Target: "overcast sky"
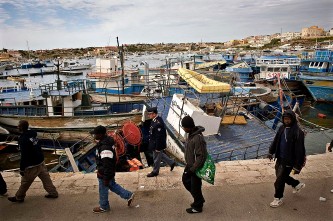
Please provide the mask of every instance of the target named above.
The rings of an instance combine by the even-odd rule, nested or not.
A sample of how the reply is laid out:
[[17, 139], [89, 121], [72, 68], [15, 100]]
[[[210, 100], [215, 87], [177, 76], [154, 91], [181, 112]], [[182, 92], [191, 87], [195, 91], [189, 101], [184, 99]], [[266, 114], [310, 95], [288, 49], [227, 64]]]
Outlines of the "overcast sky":
[[83, 47], [96, 46], [116, 45], [116, 37], [118, 36], [121, 44], [144, 43], [157, 43], [204, 42], [223, 42], [233, 39], [240, 39], [252, 35], [271, 34], [281, 32], [296, 31], [300, 32], [302, 27], [317, 25], [327, 30], [333, 28], [333, 0], [231, 0], [227, 1], [223, 0], [83, 0], [0, 0], [0, 46], [9, 49], [27, 49], [27, 41], [30, 49], [79, 48]]

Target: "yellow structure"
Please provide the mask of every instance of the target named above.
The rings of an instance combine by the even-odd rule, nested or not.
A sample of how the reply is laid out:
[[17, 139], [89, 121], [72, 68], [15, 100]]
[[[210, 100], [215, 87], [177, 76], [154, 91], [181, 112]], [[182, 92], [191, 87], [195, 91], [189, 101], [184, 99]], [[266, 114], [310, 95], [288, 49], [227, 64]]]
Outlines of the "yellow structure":
[[318, 26], [312, 26], [308, 28], [302, 28], [302, 37], [313, 37], [324, 36], [325, 34], [325, 32], [323, 28], [319, 28]]
[[230, 92], [231, 88], [230, 84], [225, 83], [217, 81], [210, 79], [203, 75], [203, 74], [183, 68], [179, 68], [178, 70], [178, 74], [191, 86], [197, 91], [200, 93], [226, 93]]

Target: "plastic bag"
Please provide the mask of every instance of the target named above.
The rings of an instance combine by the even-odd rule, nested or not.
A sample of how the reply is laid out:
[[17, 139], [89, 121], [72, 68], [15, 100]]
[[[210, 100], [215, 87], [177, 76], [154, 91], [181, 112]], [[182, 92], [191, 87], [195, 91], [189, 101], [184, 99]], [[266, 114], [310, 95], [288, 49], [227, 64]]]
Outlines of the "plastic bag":
[[213, 160], [209, 154], [208, 153], [204, 164], [203, 167], [197, 170], [196, 171], [196, 175], [200, 178], [213, 185], [214, 185], [215, 173], [216, 168]]

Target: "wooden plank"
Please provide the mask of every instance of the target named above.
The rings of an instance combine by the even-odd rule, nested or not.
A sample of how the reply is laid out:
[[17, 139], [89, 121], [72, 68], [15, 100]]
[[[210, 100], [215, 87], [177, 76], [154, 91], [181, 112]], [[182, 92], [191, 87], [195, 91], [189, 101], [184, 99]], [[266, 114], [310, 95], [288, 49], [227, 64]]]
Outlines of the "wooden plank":
[[69, 148], [65, 148], [66, 153], [69, 160], [73, 169], [73, 172], [79, 172], [78, 166], [76, 164], [73, 156]]
[[242, 125], [247, 124], [247, 122], [244, 116], [236, 116], [236, 117], [232, 115], [225, 115], [222, 120], [221, 124], [237, 124]]

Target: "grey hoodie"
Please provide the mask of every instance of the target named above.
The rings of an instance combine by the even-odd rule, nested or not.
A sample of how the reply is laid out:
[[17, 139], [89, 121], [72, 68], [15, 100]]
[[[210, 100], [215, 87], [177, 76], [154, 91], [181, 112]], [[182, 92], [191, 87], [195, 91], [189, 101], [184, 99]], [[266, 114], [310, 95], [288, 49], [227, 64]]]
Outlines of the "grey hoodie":
[[191, 172], [195, 173], [195, 171], [203, 166], [207, 156], [207, 152], [206, 143], [202, 133], [206, 129], [201, 126], [196, 126], [193, 131], [189, 133], [188, 139], [185, 145], [185, 154], [186, 168], [190, 170]]

